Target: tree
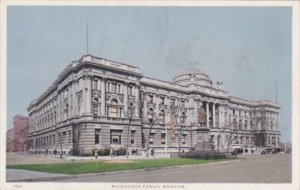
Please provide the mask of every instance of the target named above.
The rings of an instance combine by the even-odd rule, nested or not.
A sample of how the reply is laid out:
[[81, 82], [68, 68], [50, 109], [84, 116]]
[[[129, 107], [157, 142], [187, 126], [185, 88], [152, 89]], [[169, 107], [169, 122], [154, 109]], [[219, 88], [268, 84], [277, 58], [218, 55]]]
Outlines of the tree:
[[175, 125], [178, 132], [179, 132], [178, 137], [178, 152], [180, 155], [181, 145], [181, 140], [182, 132], [182, 128], [185, 122], [185, 120], [187, 117], [184, 111], [182, 112], [181, 113], [181, 108], [177, 106], [171, 106], [170, 108], [171, 120], [174, 119], [175, 121]]
[[145, 148], [146, 152], [146, 156], [148, 157], [149, 143], [151, 135], [151, 130], [152, 132], [153, 127], [159, 120], [159, 119], [156, 114], [155, 115], [153, 111], [151, 114], [151, 118], [149, 119], [150, 125], [149, 133], [148, 136], [146, 146], [146, 150]]
[[129, 120], [127, 130], [127, 136], [126, 151], [126, 158], [128, 158], [129, 154], [129, 135], [130, 125], [132, 121], [133, 117], [134, 109], [134, 107], [130, 105], [128, 108], [127, 112], [124, 112], [124, 114], [127, 118], [128, 117]]
[[235, 120], [232, 122], [228, 122], [230, 123], [226, 125], [225, 123], [222, 133], [223, 132], [229, 133], [228, 139], [227, 140], [226, 151], [226, 155], [228, 155], [230, 145], [232, 145], [233, 139], [234, 141], [233, 136], [235, 133], [236, 135], [238, 130], [237, 127], [237, 121]]

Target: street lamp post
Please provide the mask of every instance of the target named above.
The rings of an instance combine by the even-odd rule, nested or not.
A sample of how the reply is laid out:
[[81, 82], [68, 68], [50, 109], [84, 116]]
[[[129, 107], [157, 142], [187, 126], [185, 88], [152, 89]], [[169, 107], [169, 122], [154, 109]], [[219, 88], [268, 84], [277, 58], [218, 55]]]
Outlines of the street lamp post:
[[135, 109], [131, 106], [129, 106], [127, 112], [127, 116], [129, 120], [128, 126], [127, 129], [127, 136], [126, 151], [126, 158], [128, 158], [129, 154], [129, 136], [130, 126], [133, 116], [133, 109]]
[[64, 137], [63, 133], [60, 133], [60, 158], [62, 158], [62, 143], [64, 139]]

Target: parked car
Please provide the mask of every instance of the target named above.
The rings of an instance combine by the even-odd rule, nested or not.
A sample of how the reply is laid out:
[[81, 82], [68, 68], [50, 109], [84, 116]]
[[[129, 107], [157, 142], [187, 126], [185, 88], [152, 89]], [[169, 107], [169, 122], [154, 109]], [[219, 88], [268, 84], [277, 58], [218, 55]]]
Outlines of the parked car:
[[268, 153], [264, 150], [260, 152], [262, 153], [260, 154], [266, 154]]

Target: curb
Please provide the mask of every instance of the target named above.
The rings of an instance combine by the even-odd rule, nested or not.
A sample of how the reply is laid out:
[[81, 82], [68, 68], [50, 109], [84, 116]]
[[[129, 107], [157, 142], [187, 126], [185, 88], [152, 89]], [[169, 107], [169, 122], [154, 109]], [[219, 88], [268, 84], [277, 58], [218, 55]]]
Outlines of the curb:
[[81, 177], [90, 177], [107, 175], [116, 174], [123, 174], [138, 173], [148, 171], [155, 171], [167, 169], [174, 169], [178, 168], [185, 169], [202, 166], [213, 165], [218, 165], [226, 163], [235, 162], [240, 162], [241, 160], [239, 159], [237, 160], [230, 160], [217, 162], [213, 162], [204, 164], [182, 165], [176, 166], [169, 166], [152, 168], [148, 168], [132, 170], [125, 170], [106, 172], [93, 173], [83, 174], [79, 174], [63, 176], [46, 177], [42, 178], [27, 179], [11, 180], [6, 182], [50, 182], [60, 180], [69, 179], [73, 179]]

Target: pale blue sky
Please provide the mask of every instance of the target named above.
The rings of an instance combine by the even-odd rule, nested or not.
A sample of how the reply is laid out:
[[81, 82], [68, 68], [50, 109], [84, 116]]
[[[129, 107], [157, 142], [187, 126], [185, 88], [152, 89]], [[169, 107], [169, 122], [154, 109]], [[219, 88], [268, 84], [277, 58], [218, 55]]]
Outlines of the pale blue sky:
[[126, 63], [140, 67], [143, 74], [147, 76], [169, 81], [185, 67], [196, 67], [207, 73], [214, 82], [223, 81], [224, 87], [231, 95], [252, 100], [268, 99], [275, 101], [275, 83], [278, 82], [278, 102], [282, 107], [280, 113], [282, 140], [291, 140], [291, 24], [292, 9], [287, 7], [250, 8], [194, 7], [28, 7], [8, 7], [8, 54], [7, 77], [8, 82], [7, 101], [7, 128], [12, 127], [12, 119], [15, 114], [28, 115], [26, 109], [30, 102], [41, 94], [53, 83], [57, 76], [72, 60], [76, 60], [86, 53], [86, 23], [89, 22], [89, 53], [98, 56]]

